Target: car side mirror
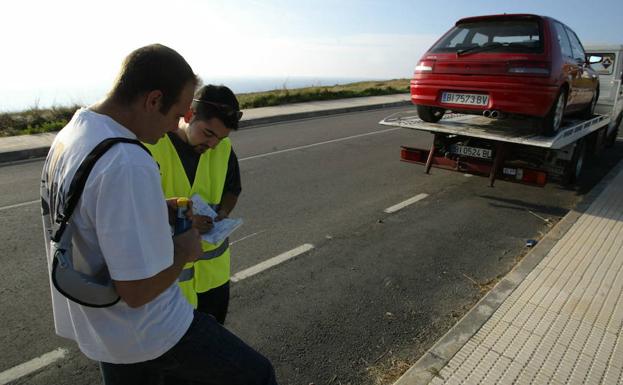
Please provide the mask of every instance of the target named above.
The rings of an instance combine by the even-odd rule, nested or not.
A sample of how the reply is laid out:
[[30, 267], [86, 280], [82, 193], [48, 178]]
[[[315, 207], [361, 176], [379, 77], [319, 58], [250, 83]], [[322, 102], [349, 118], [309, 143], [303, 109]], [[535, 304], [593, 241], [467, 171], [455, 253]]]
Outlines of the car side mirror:
[[599, 63], [603, 61], [603, 57], [601, 56], [597, 56], [587, 55], [587, 57], [586, 59], [589, 64], [595, 64]]

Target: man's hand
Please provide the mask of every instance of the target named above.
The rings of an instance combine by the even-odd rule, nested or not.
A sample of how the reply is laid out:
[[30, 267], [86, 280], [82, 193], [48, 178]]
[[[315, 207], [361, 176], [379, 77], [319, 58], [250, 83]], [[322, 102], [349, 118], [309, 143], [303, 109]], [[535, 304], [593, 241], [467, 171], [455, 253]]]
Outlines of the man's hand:
[[219, 210], [218, 215], [214, 218], [214, 222], [218, 222], [228, 217], [229, 213], [228, 211], [224, 210]]
[[212, 218], [208, 216], [197, 215], [193, 215], [192, 220], [192, 227], [195, 228], [202, 234], [209, 232], [214, 227]]
[[[169, 225], [174, 226], [177, 213], [176, 214], [177, 206], [177, 197], [172, 198], [166, 199], [166, 203], [168, 208], [169, 220]], [[186, 216], [187, 218], [192, 220], [193, 215], [192, 210], [192, 204], [193, 204], [192, 200], [189, 200], [188, 205], [188, 209], [186, 212]]]
[[175, 258], [181, 258], [186, 263], [193, 262], [202, 255], [203, 251], [202, 252], [201, 237], [199, 232], [196, 228], [192, 228], [173, 237]]

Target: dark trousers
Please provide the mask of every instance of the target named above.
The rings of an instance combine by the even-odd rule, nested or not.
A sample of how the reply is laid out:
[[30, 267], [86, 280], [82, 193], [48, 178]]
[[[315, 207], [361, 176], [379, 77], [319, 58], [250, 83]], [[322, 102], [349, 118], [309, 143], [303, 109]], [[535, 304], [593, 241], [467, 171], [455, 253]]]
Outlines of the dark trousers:
[[230, 295], [230, 282], [228, 281], [227, 283], [203, 293], [197, 293], [198, 301], [198, 305], [197, 310], [206, 314], [213, 315], [222, 326], [225, 323], [228, 307]]
[[134, 364], [120, 364], [100, 363], [104, 385], [133, 385], [137, 384], [154, 385], [201, 384], [245, 385], [260, 384], [277, 384], [273, 367], [269, 360], [250, 347], [218, 323], [213, 317], [196, 311], [190, 328], [178, 343], [163, 355], [153, 360]]

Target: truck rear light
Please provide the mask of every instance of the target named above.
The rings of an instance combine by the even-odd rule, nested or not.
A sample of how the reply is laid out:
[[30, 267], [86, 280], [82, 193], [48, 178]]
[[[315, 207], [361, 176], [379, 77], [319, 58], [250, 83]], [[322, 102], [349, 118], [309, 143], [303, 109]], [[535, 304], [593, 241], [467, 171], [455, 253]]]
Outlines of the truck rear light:
[[502, 172], [505, 176], [514, 178], [515, 180], [539, 186], [544, 186], [547, 182], [547, 172], [537, 170], [520, 168], [503, 168]]
[[426, 158], [423, 151], [411, 148], [406, 147], [402, 147], [401, 152], [401, 160], [405, 161], [416, 162], [425, 162]]
[[434, 61], [430, 60], [421, 60], [415, 68], [415, 73], [432, 72], [434, 68]]
[[529, 75], [550, 76], [550, 62], [532, 61], [511, 61], [509, 63], [508, 72], [514, 74], [525, 74]]
[[534, 170], [524, 169], [522, 181], [527, 183], [534, 184], [540, 186], [544, 186], [547, 181], [547, 173], [543, 171], [538, 171]]

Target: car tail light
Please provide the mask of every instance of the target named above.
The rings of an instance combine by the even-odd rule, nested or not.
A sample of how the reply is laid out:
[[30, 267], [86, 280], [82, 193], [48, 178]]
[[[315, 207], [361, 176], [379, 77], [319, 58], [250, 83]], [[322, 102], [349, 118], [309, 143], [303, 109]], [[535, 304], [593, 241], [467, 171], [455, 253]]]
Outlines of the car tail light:
[[434, 61], [432, 60], [421, 60], [415, 68], [415, 73], [419, 73], [432, 72], [434, 68]]
[[549, 62], [535, 61], [513, 61], [509, 63], [508, 73], [533, 75], [548, 76], [550, 75], [550, 70], [551, 66]]

